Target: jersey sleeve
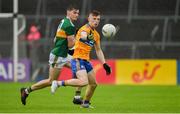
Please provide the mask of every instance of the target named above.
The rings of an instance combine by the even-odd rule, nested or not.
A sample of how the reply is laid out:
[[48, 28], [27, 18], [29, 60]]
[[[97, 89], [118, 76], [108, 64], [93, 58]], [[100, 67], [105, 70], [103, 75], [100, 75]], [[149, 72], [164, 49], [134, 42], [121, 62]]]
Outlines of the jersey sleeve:
[[71, 26], [69, 26], [65, 28], [65, 31], [68, 36], [71, 35], [75, 35], [76, 30], [75, 27]]
[[87, 35], [89, 33], [89, 29], [85, 27], [83, 27], [79, 29], [79, 30], [80, 33], [84, 32], [85, 34], [85, 31]]
[[85, 31], [81, 31], [80, 34], [81, 38], [86, 38], [87, 36], [87, 32]]

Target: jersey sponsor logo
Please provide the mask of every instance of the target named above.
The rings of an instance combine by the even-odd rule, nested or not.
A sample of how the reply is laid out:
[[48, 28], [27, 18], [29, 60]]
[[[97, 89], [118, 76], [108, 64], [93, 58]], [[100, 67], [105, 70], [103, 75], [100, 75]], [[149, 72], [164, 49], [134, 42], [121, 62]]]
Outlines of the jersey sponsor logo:
[[93, 47], [95, 42], [94, 40], [88, 40], [90, 39], [85, 40], [81, 38], [80, 39], [79, 41], [83, 43], [89, 45], [87, 46]]

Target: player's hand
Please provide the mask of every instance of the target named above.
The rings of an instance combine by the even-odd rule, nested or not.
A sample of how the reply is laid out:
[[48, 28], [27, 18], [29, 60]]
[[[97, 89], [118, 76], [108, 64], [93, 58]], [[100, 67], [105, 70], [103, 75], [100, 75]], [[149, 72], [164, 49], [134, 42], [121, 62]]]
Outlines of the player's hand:
[[74, 49], [69, 49], [68, 52], [69, 55], [73, 55], [74, 53]]
[[104, 62], [103, 67], [105, 70], [107, 75], [110, 75], [111, 74], [111, 70], [110, 66], [106, 63], [105, 64]]

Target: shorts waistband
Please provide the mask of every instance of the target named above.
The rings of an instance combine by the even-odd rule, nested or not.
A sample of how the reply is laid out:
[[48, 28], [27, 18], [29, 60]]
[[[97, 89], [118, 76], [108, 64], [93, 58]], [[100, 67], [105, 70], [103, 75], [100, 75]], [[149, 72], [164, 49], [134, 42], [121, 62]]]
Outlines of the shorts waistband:
[[74, 58], [77, 60], [82, 60], [88, 62], [88, 60], [79, 58]]

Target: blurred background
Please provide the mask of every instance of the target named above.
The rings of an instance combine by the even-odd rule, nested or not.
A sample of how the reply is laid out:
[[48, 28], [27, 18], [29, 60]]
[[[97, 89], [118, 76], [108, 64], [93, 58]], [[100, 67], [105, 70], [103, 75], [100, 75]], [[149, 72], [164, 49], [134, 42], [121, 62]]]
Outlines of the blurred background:
[[[99, 10], [102, 14], [100, 26], [97, 29], [101, 35], [102, 48], [105, 54], [106, 59], [112, 63], [114, 71], [113, 82], [110, 82], [110, 84], [118, 83], [116, 78], [125, 74], [119, 74], [118, 71], [122, 69], [118, 65], [122, 66], [121, 60], [125, 59], [130, 60], [123, 66], [129, 73], [131, 68], [131, 67], [136, 68], [132, 70], [144, 70], [149, 64], [151, 72], [154, 69], [150, 67], [151, 61], [157, 61], [151, 66], [156, 66], [157, 64], [161, 64], [162, 60], [167, 62], [172, 61], [173, 65], [168, 63], [164, 65], [164, 63], [160, 66], [175, 66], [166, 73], [166, 69], [161, 70], [166, 74], [174, 74], [170, 78], [174, 77], [173, 85], [178, 83], [178, 61], [180, 58], [180, 18], [179, 14], [180, 8], [180, 0], [108, 0], [18, 0], [18, 27], [20, 32], [18, 34], [18, 57], [19, 61], [24, 61], [25, 65], [21, 65], [17, 67], [25, 72], [19, 72], [19, 81], [23, 81], [39, 80], [48, 77], [48, 61], [49, 53], [53, 46], [53, 40], [59, 23], [66, 13], [66, 8], [69, 4], [74, 3], [78, 4], [80, 7], [80, 18], [75, 24], [77, 28], [78, 28], [85, 24], [88, 12], [94, 9]], [[2, 65], [0, 70], [4, 69], [6, 73], [2, 72], [1, 73], [0, 79], [9, 81], [13, 80], [12, 69], [12, 63], [10, 66], [8, 61], [12, 61], [13, 57], [13, 17], [4, 17], [0, 14], [0, 56]], [[119, 28], [115, 37], [110, 39], [104, 38], [102, 35], [101, 30], [102, 26], [107, 23], [110, 23]], [[0, 13], [12, 13], [13, 11], [13, 0], [0, 0]], [[97, 59], [94, 51], [92, 54], [92, 59]], [[26, 73], [28, 78], [24, 80], [22, 74]], [[143, 61], [142, 65], [138, 68], [139, 61]], [[136, 60], [137, 66], [132, 66], [134, 61]], [[151, 60], [145, 65], [147, 59]], [[34, 36], [30, 35], [32, 34], [37, 34]], [[167, 84], [172, 84], [171, 82]]]

